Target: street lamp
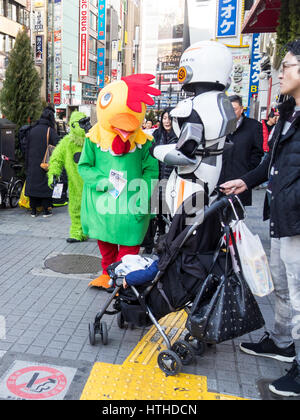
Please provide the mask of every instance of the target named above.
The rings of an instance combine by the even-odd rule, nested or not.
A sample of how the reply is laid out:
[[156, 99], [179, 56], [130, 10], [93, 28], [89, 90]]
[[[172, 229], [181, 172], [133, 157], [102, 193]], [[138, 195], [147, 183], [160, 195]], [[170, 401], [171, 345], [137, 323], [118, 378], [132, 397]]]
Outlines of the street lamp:
[[172, 84], [171, 82], [168, 89], [168, 94], [169, 104], [170, 108], [172, 104], [172, 95], [173, 91], [172, 88]]
[[[162, 71], [162, 64], [160, 59], [158, 56], [157, 61], [157, 72], [156, 72], [158, 76], [158, 88], [161, 92]], [[161, 104], [161, 100], [159, 95], [158, 100], [158, 110], [160, 113]]]

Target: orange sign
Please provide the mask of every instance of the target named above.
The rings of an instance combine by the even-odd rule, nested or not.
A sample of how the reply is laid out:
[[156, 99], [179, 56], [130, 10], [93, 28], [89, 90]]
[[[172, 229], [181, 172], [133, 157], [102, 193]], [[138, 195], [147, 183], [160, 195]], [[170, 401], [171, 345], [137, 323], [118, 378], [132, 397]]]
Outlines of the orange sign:
[[178, 80], [181, 84], [182, 83], [186, 80], [187, 76], [187, 72], [185, 67], [181, 67], [178, 71]]

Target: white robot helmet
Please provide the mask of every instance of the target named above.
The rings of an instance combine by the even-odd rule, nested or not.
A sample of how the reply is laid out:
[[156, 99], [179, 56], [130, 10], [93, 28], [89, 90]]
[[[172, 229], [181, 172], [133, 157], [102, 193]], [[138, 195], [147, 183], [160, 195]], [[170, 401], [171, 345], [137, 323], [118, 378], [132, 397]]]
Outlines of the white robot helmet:
[[233, 61], [232, 55], [229, 49], [222, 43], [214, 41], [201, 41], [192, 45], [186, 49], [181, 58], [180, 64], [180, 68], [178, 71], [178, 78], [179, 82], [183, 83], [183, 89], [188, 90], [193, 89], [193, 85], [198, 84], [212, 84], [220, 90], [224, 90], [230, 79], [230, 75], [232, 71]]

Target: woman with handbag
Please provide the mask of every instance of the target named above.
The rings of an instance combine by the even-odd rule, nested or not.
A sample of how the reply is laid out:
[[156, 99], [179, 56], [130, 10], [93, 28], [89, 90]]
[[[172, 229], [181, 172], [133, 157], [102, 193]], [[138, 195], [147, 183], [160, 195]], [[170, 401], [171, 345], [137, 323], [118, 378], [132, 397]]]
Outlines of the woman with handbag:
[[28, 135], [26, 150], [26, 182], [25, 195], [30, 198], [30, 206], [32, 210], [31, 214], [32, 218], [37, 216], [37, 207], [43, 207], [43, 217], [48, 217], [52, 215], [51, 206], [52, 208], [52, 191], [48, 186], [47, 171], [42, 168], [46, 152], [49, 145], [56, 146], [59, 140], [59, 137], [54, 129], [55, 125], [54, 108], [47, 106], [42, 113], [41, 117], [31, 129]]

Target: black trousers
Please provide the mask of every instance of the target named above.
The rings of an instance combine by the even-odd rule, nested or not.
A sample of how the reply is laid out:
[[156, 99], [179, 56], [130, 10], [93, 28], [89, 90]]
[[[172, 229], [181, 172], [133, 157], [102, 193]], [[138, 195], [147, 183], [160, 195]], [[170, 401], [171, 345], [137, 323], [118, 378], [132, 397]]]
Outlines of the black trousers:
[[33, 209], [35, 209], [39, 207], [43, 207], [44, 210], [49, 209], [47, 208], [52, 207], [52, 198], [45, 198], [29, 197], [30, 199], [30, 207]]

